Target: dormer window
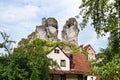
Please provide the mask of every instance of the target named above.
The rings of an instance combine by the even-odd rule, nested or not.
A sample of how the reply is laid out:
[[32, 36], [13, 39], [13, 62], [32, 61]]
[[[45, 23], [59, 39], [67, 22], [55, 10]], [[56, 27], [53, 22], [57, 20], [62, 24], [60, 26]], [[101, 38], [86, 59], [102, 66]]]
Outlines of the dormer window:
[[66, 61], [65, 60], [61, 60], [60, 65], [62, 67], [66, 67]]
[[54, 52], [55, 53], [59, 53], [59, 49], [55, 49]]

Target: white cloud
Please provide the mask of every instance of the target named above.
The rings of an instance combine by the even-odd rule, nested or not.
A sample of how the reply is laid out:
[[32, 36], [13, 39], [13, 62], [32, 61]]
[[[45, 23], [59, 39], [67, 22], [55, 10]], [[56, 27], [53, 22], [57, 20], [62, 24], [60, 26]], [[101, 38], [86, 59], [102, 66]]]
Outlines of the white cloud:
[[[0, 7], [0, 21], [9, 22], [15, 22], [19, 21], [18, 22], [22, 21], [31, 20], [35, 18], [40, 15], [43, 16], [41, 15], [45, 16], [44, 15], [46, 16], [55, 15], [59, 13], [60, 15], [61, 13], [60, 17], [61, 16], [66, 14], [66, 16], [70, 16], [68, 15], [73, 14], [75, 13], [77, 8], [78, 8], [80, 1], [78, 0], [64, 0], [66, 1], [62, 0], [61, 1], [55, 0], [51, 1], [43, 0], [45, 1], [39, 0], [19, 0], [15, 1], [17, 0], [13, 0], [10, 2], [9, 0], [8, 3], [12, 3], [6, 6], [5, 2], [6, 4], [7, 2], [3, 1], [1, 2]], [[15, 4], [19, 4], [17, 3], [21, 4], [20, 3], [24, 5], [22, 6], [18, 6]], [[62, 13], [63, 11], [63, 15]], [[64, 13], [65, 11], [65, 14]]]
[[19, 7], [11, 6], [4, 8], [6, 9], [1, 8], [3, 9], [0, 8], [1, 13], [0, 14], [0, 21], [9, 22], [13, 23], [22, 21], [29, 20], [36, 18], [39, 12], [39, 8], [35, 6], [27, 5], [27, 6]]
[[8, 28], [3, 25], [0, 25], [0, 31], [4, 32], [8, 32], [9, 30], [10, 29], [6, 29]]

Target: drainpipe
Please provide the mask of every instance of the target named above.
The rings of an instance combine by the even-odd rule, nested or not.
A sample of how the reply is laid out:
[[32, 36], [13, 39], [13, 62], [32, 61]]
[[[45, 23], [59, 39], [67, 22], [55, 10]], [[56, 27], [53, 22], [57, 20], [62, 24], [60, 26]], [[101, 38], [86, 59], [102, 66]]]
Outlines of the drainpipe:
[[72, 68], [73, 60], [73, 54], [70, 54], [70, 70]]

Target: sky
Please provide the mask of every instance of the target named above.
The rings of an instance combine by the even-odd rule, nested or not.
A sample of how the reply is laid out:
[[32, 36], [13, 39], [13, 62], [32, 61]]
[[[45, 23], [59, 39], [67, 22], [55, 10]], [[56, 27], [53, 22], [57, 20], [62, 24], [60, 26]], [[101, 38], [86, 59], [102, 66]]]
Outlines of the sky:
[[[79, 10], [80, 3], [81, 5], [81, 0], [0, 0], [0, 31], [3, 31], [10, 35], [10, 39], [14, 40], [17, 42], [18, 42], [23, 38], [27, 38], [28, 35], [34, 31], [35, 31], [36, 25], [41, 25], [41, 19], [44, 17], [48, 18], [51, 17], [55, 18], [58, 22], [59, 32], [58, 37], [61, 38], [61, 30], [62, 30], [65, 23], [69, 18], [74, 17], [79, 14], [80, 8]], [[106, 48], [108, 43], [107, 40], [107, 36], [97, 39], [97, 36], [94, 30], [89, 22], [85, 29], [79, 32], [78, 40], [78, 44], [80, 45], [85, 44], [83, 45], [91, 44], [91, 45], [97, 53], [99, 52], [100, 48]], [[79, 24], [82, 20], [81, 15], [79, 19], [77, 19], [78, 23]], [[2, 42], [3, 41], [1, 35], [0, 38], [0, 42]], [[79, 26], [78, 26], [79, 28], [81, 27]], [[17, 43], [16, 44], [17, 46]]]

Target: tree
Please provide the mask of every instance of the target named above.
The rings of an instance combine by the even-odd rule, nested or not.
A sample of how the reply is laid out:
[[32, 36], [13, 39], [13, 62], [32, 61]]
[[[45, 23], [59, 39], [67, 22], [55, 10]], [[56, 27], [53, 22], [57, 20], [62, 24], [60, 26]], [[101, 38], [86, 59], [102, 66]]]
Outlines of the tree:
[[50, 66], [56, 66], [52, 68], [57, 69], [58, 67], [58, 65], [56, 64], [51, 64], [51, 61], [53, 60], [48, 59], [45, 53], [44, 54], [43, 42], [41, 40], [37, 39], [36, 39], [32, 41], [26, 44], [27, 43], [23, 44], [25, 45], [19, 46], [15, 49], [14, 50], [12, 54], [5, 56], [0, 56], [0, 80], [26, 80], [30, 79], [33, 80], [35, 74], [36, 78], [34, 80], [36, 79], [37, 80], [37, 79], [42, 80], [49, 80], [50, 78], [49, 70], [53, 67], [50, 68]]
[[6, 57], [9, 59], [7, 66], [4, 66], [4, 70], [2, 74], [3, 77], [7, 79], [5, 80], [24, 80], [29, 78], [29, 70], [30, 70], [28, 65], [27, 65], [29, 60], [29, 56], [23, 53], [19, 53], [21, 52], [17, 53], [13, 53], [10, 55]]
[[[98, 67], [94, 69], [93, 70], [93, 74], [97, 74], [100, 75], [101, 80], [119, 80], [120, 78], [120, 63], [119, 65], [120, 61], [120, 58], [119, 60], [120, 56], [118, 54], [114, 56], [113, 55], [113, 59], [109, 61], [105, 59], [107, 58], [105, 57], [99, 58], [99, 60], [102, 59], [104, 59], [94, 64], [94, 66]], [[99, 55], [101, 55], [100, 53]]]
[[[13, 49], [12, 45], [11, 47], [12, 43], [15, 43], [15, 41], [9, 39], [9, 37], [7, 33], [3, 32], [0, 31], [0, 34], [3, 40], [3, 42], [0, 42], [0, 48], [5, 50], [3, 51], [1, 56], [0, 57], [0, 80], [7, 80], [7, 77], [3, 75], [6, 75], [4, 74], [3, 74], [6, 70], [10, 60], [8, 56], [11, 54]], [[6, 52], [8, 53], [5, 53]], [[9, 55], [8, 55], [8, 54], [9, 54]]]
[[[34, 41], [28, 44], [24, 44], [24, 46], [21, 46], [15, 49], [14, 53], [19, 54], [23, 54], [28, 56], [26, 57], [30, 59], [27, 60], [28, 62], [24, 64], [28, 64], [26, 65], [22, 68], [26, 70], [24, 71], [26, 71], [30, 74], [27, 75], [28, 80], [30, 76], [31, 80], [32, 78], [32, 76], [36, 74], [34, 74], [34, 70], [36, 70], [38, 73], [36, 75], [40, 75], [40, 71], [41, 73], [43, 63], [44, 63], [48, 60], [42, 61], [43, 58], [44, 60], [43, 54], [45, 56], [43, 53], [43, 49], [41, 45], [38, 46], [39, 43], [35, 43], [35, 44], [33, 43], [37, 41]], [[23, 63], [21, 66], [24, 65]], [[48, 66], [46, 69], [49, 68]], [[47, 59], [46, 56], [45, 59]], [[28, 70], [25, 69], [26, 67], [27, 69]], [[23, 57], [22, 55], [21, 57]], [[49, 65], [49, 62], [48, 63]], [[40, 76], [39, 77], [40, 79]]]
[[83, 27], [85, 27], [86, 24], [89, 19], [92, 19], [92, 24], [93, 24], [95, 29], [97, 33], [97, 34], [101, 34], [103, 32], [114, 32], [115, 29], [119, 30], [118, 29], [118, 22], [120, 17], [119, 13], [120, 15], [120, 8], [119, 6], [120, 2], [119, 0], [115, 0], [111, 2], [111, 0], [91, 0], [93, 1], [89, 0], [82, 0], [82, 5], [80, 6], [81, 12], [80, 10], [80, 14], [83, 14], [83, 21], [81, 25]]
[[113, 0], [115, 1], [107, 0], [82, 0], [82, 5], [80, 7], [81, 11], [80, 9], [80, 13], [83, 17], [83, 20], [81, 24], [80, 23], [82, 30], [85, 27], [88, 22], [89, 19], [92, 20], [92, 24], [95, 29], [96, 33], [100, 36], [106, 35], [104, 34], [108, 32], [110, 33], [109, 42], [109, 46], [111, 46], [111, 51], [115, 52], [114, 51], [116, 52], [114, 53], [118, 53], [119, 52], [120, 44], [120, 5], [119, 7], [120, 3], [120, 0]]
[[9, 62], [9, 58], [6, 56], [0, 56], [0, 80], [7, 80], [7, 79], [3, 74], [6, 68], [7, 65], [8, 67]]
[[[13, 54], [17, 54], [15, 55], [21, 54], [21, 58], [21, 60], [17, 60], [18, 61], [21, 63], [19, 63], [17, 64], [21, 66], [23, 67], [19, 69], [23, 69], [23, 70], [28, 72], [29, 74], [26, 76], [29, 80], [29, 76], [31, 80], [33, 79], [33, 75], [38, 76], [39, 79], [42, 80], [49, 80], [50, 78], [49, 72], [50, 68], [50, 66], [57, 66], [55, 67], [57, 70], [58, 66], [57, 64], [51, 64], [51, 60], [47, 58], [46, 54], [45, 54], [43, 46], [45, 42], [46, 41], [43, 41], [39, 39], [36, 39], [28, 43], [18, 47], [18, 48], [15, 49]], [[26, 56], [25, 60], [24, 59], [22, 60], [22, 56], [23, 57], [22, 55], [25, 55], [26, 55]], [[22, 61], [27, 61], [25, 64], [25, 62], [21, 62]], [[15, 65], [16, 65], [16, 64], [12, 63]], [[13, 60], [15, 59], [10, 59]], [[15, 60], [16, 62], [16, 58]], [[35, 69], [35, 73], [34, 71]], [[26, 43], [26, 40], [25, 41]], [[26, 59], [27, 57], [27, 60]], [[26, 66], [23, 66], [24, 65]]]
[[4, 48], [4, 52], [5, 51], [8, 53], [6, 54], [11, 54], [13, 49], [12, 45], [11, 47], [12, 43], [15, 43], [15, 41], [9, 39], [9, 35], [4, 32], [1, 32], [0, 30], [0, 33], [4, 41], [0, 43], [0, 48]]

